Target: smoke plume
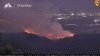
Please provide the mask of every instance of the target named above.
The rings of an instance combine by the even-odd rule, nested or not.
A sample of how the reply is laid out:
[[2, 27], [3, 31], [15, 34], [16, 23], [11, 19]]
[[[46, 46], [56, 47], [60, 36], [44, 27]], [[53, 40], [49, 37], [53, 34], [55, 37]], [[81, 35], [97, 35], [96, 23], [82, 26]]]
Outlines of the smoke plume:
[[8, 32], [19, 32], [25, 30], [28, 32], [33, 33], [33, 32], [41, 36], [45, 36], [50, 39], [57, 39], [69, 36], [73, 36], [73, 34], [68, 31], [63, 30], [62, 26], [56, 21], [54, 21], [52, 22], [51, 20], [53, 16], [53, 14], [57, 14], [59, 12], [59, 8], [53, 4], [48, 0], [41, 1], [39, 0], [38, 1], [34, 0], [34, 3], [32, 0], [32, 4], [30, 1], [30, 4], [34, 5], [30, 8], [18, 8], [6, 9], [1, 12], [3, 12], [2, 17], [3, 18], [6, 20], [7, 20], [11, 23], [6, 24], [8, 25], [2, 28]]

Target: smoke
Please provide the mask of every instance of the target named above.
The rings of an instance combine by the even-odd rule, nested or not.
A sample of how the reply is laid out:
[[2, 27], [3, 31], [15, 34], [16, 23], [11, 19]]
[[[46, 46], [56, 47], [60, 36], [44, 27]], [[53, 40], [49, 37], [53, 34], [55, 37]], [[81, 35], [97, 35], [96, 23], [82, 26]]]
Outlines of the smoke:
[[[69, 32], [71, 31], [64, 30], [62, 26], [60, 25], [62, 24], [60, 24], [56, 21], [51, 22], [51, 18], [50, 20], [51, 16], [50, 18], [44, 18], [46, 19], [42, 21], [40, 20], [41, 21], [36, 21], [34, 24], [34, 21], [31, 27], [25, 27], [24, 31], [25, 29], [25, 32], [39, 35], [40, 36], [44, 36], [49, 39], [53, 40], [60, 39], [67, 37], [73, 37], [74, 35], [74, 33]], [[40, 16], [39, 15], [39, 17], [40, 17]], [[41, 19], [42, 19], [42, 18], [41, 17]]]
[[[45, 36], [50, 39], [56, 39], [62, 36], [59, 35], [65, 35], [62, 37], [64, 37], [68, 36], [70, 32], [68, 31], [63, 30], [62, 26], [56, 21], [51, 22], [53, 21], [51, 21], [53, 15], [50, 14], [55, 14], [59, 12], [59, 8], [57, 7], [53, 4], [47, 0], [39, 2], [38, 2], [34, 0], [36, 2], [31, 2], [33, 3], [33, 7], [31, 8], [17, 8], [13, 9], [15, 8], [10, 9], [6, 10], [8, 9], [2, 10], [4, 11], [2, 15], [4, 17], [1, 17], [9, 21], [10, 22], [7, 26], [3, 27], [6, 31], [11, 32], [19, 32], [25, 30], [23, 29], [31, 28], [31, 32], [32, 31], [36, 33], [41, 36]], [[49, 34], [53, 35], [51, 36], [47, 35]]]

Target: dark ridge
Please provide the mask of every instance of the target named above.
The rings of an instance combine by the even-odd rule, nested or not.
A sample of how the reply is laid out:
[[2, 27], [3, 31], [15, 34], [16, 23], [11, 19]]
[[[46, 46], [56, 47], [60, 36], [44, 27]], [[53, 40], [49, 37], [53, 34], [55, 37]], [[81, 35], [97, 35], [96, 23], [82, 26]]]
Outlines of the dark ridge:
[[23, 51], [26, 53], [41, 54], [41, 53], [44, 54], [56, 54], [54, 53], [59, 54], [59, 53], [62, 54], [95, 54], [100, 53], [100, 43], [99, 45], [100, 41], [100, 34], [77, 34], [72, 38], [66, 38], [59, 40], [54, 41], [47, 39], [47, 38], [36, 35], [24, 33], [9, 33], [7, 34], [3, 34], [2, 38], [3, 37], [1, 44], [2, 43], [9, 43], [14, 46], [15, 49], [25, 50]]

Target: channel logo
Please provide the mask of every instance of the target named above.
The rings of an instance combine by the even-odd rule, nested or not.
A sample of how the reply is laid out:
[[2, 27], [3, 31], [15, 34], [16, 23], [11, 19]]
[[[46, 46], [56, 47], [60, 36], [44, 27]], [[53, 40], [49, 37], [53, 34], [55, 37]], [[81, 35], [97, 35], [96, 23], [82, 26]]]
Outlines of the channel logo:
[[11, 7], [15, 8], [13, 7], [19, 8], [31, 8], [33, 6], [30, 4], [14, 4], [12, 7], [12, 4], [10, 3], [6, 3], [3, 8], [7, 9], [8, 8], [13, 8]]
[[12, 8], [12, 5], [10, 3], [6, 3], [4, 6], [4, 8]]
[[100, 5], [100, 0], [95, 0], [95, 6], [99, 7]]

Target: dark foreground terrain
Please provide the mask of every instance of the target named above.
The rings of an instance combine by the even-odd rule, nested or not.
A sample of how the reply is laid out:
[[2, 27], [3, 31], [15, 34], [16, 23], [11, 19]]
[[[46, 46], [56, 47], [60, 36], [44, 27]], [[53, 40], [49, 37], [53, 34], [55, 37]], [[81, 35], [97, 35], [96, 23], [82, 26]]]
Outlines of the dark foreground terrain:
[[[15, 54], [26, 54], [24, 53], [33, 54], [95, 54], [100, 53], [100, 34], [76, 34], [75, 37], [71, 38], [67, 38], [59, 40], [53, 41], [43, 37], [37, 36], [39, 35], [35, 35], [24, 33], [4, 33], [6, 34], [2, 34], [1, 38], [2, 36], [0, 43], [1, 41], [0, 46], [1, 46], [0, 49], [4, 48], [6, 46], [8, 49], [7, 48], [8, 52], [5, 53], [7, 53], [10, 54], [8, 53]], [[3, 53], [1, 49], [0, 55], [1, 54], [5, 54], [4, 51]], [[10, 52], [8, 51], [10, 50]]]

